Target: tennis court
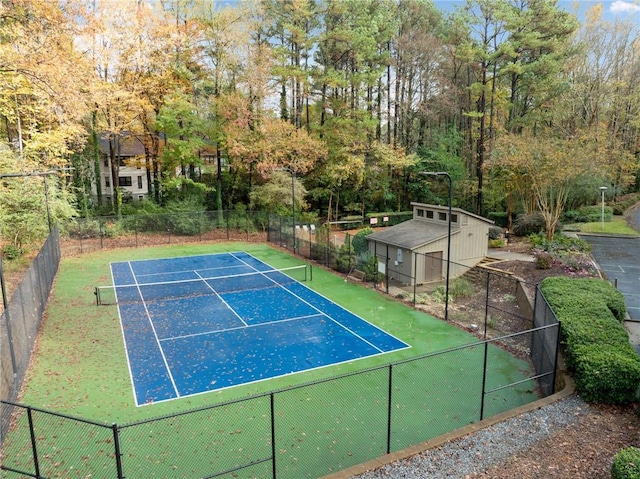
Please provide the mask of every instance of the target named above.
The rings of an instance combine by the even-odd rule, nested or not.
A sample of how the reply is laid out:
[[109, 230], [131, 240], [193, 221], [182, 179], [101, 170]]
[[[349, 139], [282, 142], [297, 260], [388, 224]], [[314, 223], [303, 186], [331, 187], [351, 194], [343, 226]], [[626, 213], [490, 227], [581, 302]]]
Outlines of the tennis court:
[[408, 348], [407, 344], [301, 284], [311, 277], [306, 266], [278, 270], [246, 252], [225, 253], [110, 263], [114, 287], [97, 290], [99, 302], [108, 303], [110, 290], [118, 307], [136, 405], [149, 404], [274, 378]]

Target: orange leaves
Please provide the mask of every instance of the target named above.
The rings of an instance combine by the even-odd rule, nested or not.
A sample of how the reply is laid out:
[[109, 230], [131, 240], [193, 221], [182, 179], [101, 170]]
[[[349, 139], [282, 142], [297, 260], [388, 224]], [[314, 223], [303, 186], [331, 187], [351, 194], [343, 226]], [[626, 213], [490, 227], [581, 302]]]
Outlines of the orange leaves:
[[290, 123], [284, 120], [267, 117], [257, 121], [247, 115], [234, 118], [224, 129], [226, 137], [226, 146], [230, 159], [235, 165], [249, 169], [249, 165], [253, 164], [253, 168], [264, 175], [277, 168], [288, 167], [296, 173], [302, 174], [312, 169], [316, 162], [324, 158], [327, 154], [327, 149], [323, 142], [309, 135], [305, 130], [297, 129]]

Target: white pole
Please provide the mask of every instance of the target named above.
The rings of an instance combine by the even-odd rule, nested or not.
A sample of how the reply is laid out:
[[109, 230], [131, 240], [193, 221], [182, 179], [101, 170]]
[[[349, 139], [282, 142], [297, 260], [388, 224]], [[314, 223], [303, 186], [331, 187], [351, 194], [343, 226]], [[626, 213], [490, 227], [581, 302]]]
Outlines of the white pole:
[[600, 186], [601, 194], [601, 228], [603, 232], [604, 230], [604, 212], [605, 198], [604, 198], [607, 187], [603, 186], [601, 188]]

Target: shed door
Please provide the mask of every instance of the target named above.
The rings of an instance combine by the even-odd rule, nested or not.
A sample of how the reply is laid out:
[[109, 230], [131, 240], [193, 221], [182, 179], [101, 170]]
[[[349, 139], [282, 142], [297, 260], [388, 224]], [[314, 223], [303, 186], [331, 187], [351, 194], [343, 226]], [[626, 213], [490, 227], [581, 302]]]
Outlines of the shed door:
[[439, 281], [442, 279], [442, 272], [443, 254], [442, 250], [437, 252], [432, 252], [425, 255], [424, 280], [425, 283]]

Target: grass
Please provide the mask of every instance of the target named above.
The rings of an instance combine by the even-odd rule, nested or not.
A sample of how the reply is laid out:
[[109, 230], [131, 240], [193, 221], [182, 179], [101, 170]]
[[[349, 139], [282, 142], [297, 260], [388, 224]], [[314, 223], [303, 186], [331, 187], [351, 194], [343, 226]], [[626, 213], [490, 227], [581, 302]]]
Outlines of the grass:
[[[387, 413], [392, 409], [394, 450], [428, 439], [479, 420], [479, 395], [482, 390], [484, 346], [456, 349], [466, 344], [479, 344], [474, 336], [318, 267], [313, 269], [313, 280], [308, 286], [411, 345], [409, 349], [261, 382], [140, 407], [135, 406], [116, 307], [95, 307], [93, 286], [110, 284], [109, 262], [243, 250], [278, 268], [302, 264], [301, 260], [263, 244], [218, 243], [104, 251], [63, 259], [20, 402], [103, 423], [123, 424], [146, 420], [145, 424], [122, 428], [120, 435], [125, 473], [130, 477], [201, 477], [270, 455], [270, 396], [254, 396], [297, 386], [275, 395], [275, 406], [278, 478], [316, 477], [385, 454]], [[111, 430], [69, 421], [61, 421], [38, 412], [36, 419], [42, 474], [52, 477], [101, 477], [112, 464]], [[485, 417], [537, 399], [529, 380], [514, 388], [511, 395], [499, 386], [530, 377], [529, 364], [492, 345], [488, 347], [489, 368], [485, 390], [498, 390], [486, 398]], [[25, 416], [3, 444], [10, 467], [30, 468], [29, 441]], [[393, 362], [401, 363], [393, 367], [393, 406], [387, 402], [389, 369], [380, 369], [317, 384], [304, 384]], [[255, 464], [246, 477], [269, 475], [266, 464]], [[162, 416], [196, 409], [193, 413], [167, 418]], [[217, 409], [200, 409], [225, 402]], [[251, 401], [232, 402], [252, 395]], [[437, 352], [457, 348], [447, 354]]]
[[583, 223], [573, 226], [579, 226], [579, 231], [586, 233], [620, 234], [638, 236], [640, 233], [628, 225], [624, 217], [620, 216], [614, 216], [611, 221], [602, 223], [602, 222]]

